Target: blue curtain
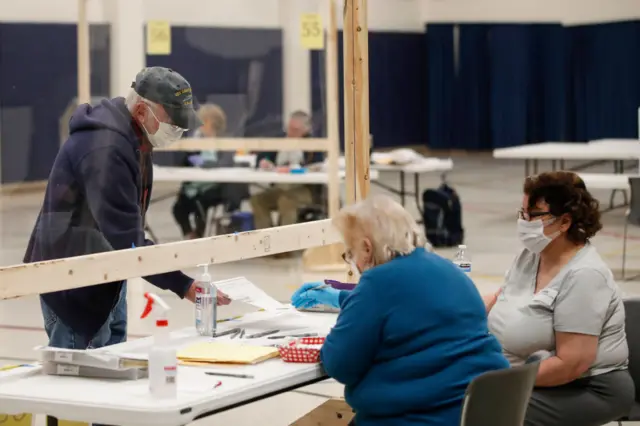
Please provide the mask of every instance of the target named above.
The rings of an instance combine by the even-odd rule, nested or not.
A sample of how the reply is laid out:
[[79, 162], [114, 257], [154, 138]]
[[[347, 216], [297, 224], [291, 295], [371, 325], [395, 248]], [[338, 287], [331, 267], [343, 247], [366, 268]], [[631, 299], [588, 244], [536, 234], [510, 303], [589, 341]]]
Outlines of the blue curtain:
[[[1, 182], [6, 183], [47, 179], [60, 146], [60, 119], [66, 108], [77, 95], [77, 43], [76, 24], [0, 23], [0, 114], [2, 173]], [[91, 88], [93, 96], [108, 96], [110, 75], [110, 27], [106, 25], [90, 25], [91, 49]]]
[[509, 25], [493, 25], [489, 40], [491, 59], [491, 107], [492, 147], [497, 148], [545, 141], [566, 140], [567, 136], [566, 122], [567, 108], [567, 70], [565, 34], [561, 24], [539, 24]]
[[571, 99], [573, 110], [571, 116], [573, 132], [572, 136], [577, 140], [583, 141], [601, 138], [638, 138], [637, 110], [640, 105], [640, 21], [579, 26], [567, 28], [571, 50]]
[[455, 119], [453, 123], [453, 137], [450, 148], [461, 149], [472, 149], [479, 150], [491, 148], [490, 103], [490, 70], [488, 38], [491, 26], [484, 24], [474, 24], [459, 26], [459, 51], [455, 81]]
[[429, 100], [427, 111], [429, 130], [428, 144], [431, 148], [446, 149], [484, 150], [547, 140], [563, 140], [567, 132], [567, 63], [565, 38], [562, 26], [558, 24], [461, 24], [457, 26], [459, 31], [458, 44], [454, 46], [455, 27], [449, 23], [427, 26]]
[[[423, 35], [419, 33], [369, 32], [369, 56], [370, 130], [374, 137], [374, 146], [379, 147], [389, 147], [422, 144], [426, 138], [426, 128], [423, 115], [426, 104], [424, 94], [425, 57], [416, 53], [422, 50]], [[323, 116], [320, 133], [324, 134], [324, 116], [326, 112], [324, 101], [325, 77], [324, 52], [314, 50], [311, 54], [311, 71], [312, 107], [315, 116]], [[340, 116], [341, 141], [344, 127], [343, 118], [343, 40], [341, 30], [338, 35], [338, 61]]]
[[495, 25], [491, 30], [489, 41], [491, 76], [490, 82], [491, 88], [491, 126], [492, 146], [496, 148], [523, 144], [528, 142], [527, 137], [528, 106], [533, 95], [532, 74], [533, 61], [530, 54], [532, 42], [532, 34], [528, 25]]
[[428, 24], [426, 32], [426, 46], [427, 82], [426, 87], [427, 145], [433, 149], [450, 149], [452, 145], [452, 129], [455, 124], [454, 109], [455, 78], [454, 59], [454, 24]]

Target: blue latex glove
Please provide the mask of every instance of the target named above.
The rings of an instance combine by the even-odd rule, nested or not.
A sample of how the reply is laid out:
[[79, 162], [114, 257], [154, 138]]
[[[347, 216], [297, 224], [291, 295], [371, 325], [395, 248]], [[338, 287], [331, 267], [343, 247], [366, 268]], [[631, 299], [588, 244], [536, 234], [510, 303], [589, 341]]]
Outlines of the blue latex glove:
[[324, 305], [336, 308], [339, 308], [339, 299], [340, 291], [330, 287], [314, 290], [313, 288], [323, 285], [323, 282], [312, 282], [303, 284], [292, 296], [291, 301], [294, 307], [298, 309], [307, 309], [319, 305]]
[[195, 154], [197, 155], [192, 155], [188, 157], [188, 161], [191, 162], [189, 163], [196, 167], [201, 167], [204, 163], [204, 158], [201, 156], [203, 155]]

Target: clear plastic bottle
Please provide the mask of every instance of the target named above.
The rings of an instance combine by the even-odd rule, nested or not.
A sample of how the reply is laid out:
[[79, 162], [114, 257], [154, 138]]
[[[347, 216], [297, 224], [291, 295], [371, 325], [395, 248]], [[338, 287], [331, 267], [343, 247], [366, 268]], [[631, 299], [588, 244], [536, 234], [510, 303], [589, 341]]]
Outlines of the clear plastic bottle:
[[205, 268], [202, 275], [196, 284], [195, 315], [195, 324], [198, 334], [204, 336], [213, 336], [215, 331], [216, 317], [216, 304], [214, 298], [212, 279], [208, 271], [208, 264], [202, 264], [197, 266]]
[[472, 263], [466, 245], [459, 245], [458, 250], [452, 262], [468, 275], [471, 273]]
[[141, 318], [146, 318], [153, 309], [156, 308], [156, 325], [152, 347], [150, 348], [148, 361], [149, 379], [149, 388], [153, 397], [158, 398], [177, 398], [177, 353], [176, 349], [170, 346], [168, 312], [170, 308], [163, 300], [156, 295], [151, 293], [145, 293], [147, 304]]

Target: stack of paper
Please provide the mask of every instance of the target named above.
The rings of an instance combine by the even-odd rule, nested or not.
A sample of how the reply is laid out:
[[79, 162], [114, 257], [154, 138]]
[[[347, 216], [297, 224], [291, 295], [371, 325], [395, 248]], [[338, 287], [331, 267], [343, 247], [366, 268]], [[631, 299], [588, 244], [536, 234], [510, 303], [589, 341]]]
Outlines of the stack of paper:
[[247, 345], [229, 344], [213, 342], [205, 342], [192, 345], [178, 352], [178, 359], [185, 365], [191, 365], [198, 366], [216, 363], [245, 364], [255, 364], [279, 356], [279, 352], [277, 348], [273, 347], [251, 346]]
[[244, 277], [238, 277], [231, 279], [219, 281], [214, 283], [217, 288], [226, 294], [235, 302], [240, 301], [268, 311], [288, 310], [290, 307], [274, 299], [261, 289]]
[[76, 350], [46, 347], [37, 347], [36, 350], [40, 351], [44, 374], [65, 375], [85, 377], [105, 378], [135, 380], [147, 376], [147, 361], [130, 359], [109, 352], [105, 349], [83, 350]]

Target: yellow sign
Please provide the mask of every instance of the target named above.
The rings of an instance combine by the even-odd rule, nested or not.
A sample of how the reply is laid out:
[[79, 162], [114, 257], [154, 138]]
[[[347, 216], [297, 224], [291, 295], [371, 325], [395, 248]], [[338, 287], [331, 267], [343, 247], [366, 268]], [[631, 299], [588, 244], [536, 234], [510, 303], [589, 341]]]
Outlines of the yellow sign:
[[304, 48], [312, 50], [320, 50], [324, 49], [324, 34], [321, 16], [318, 14], [302, 14], [301, 17], [300, 34], [301, 44]]
[[165, 21], [149, 21], [147, 24], [147, 32], [146, 36], [147, 54], [152, 55], [169, 55], [171, 52], [171, 28], [169, 22]]
[[33, 422], [32, 423], [33, 418], [32, 414], [22, 414], [16, 415], [0, 414], [0, 423], [3, 426], [32, 426]]

